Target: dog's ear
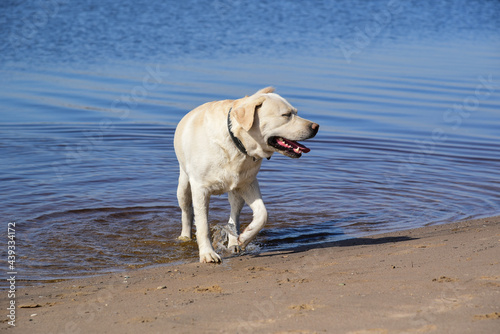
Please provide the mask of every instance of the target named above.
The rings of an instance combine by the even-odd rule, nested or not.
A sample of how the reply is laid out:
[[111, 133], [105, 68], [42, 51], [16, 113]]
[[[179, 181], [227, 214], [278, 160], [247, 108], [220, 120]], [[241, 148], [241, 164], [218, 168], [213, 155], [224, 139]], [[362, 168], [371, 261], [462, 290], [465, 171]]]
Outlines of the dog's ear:
[[236, 120], [245, 131], [249, 131], [253, 124], [256, 110], [262, 105], [265, 100], [264, 95], [256, 99], [253, 99], [245, 103], [238, 107], [233, 111], [234, 117]]
[[264, 94], [271, 93], [275, 91], [275, 88], [271, 86], [264, 88], [255, 93], [254, 95]]

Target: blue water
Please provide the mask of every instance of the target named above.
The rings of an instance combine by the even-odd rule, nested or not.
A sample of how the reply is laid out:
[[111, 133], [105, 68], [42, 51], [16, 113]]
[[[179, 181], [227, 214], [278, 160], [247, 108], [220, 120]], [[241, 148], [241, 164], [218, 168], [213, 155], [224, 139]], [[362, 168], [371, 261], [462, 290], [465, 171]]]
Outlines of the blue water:
[[[254, 248], [265, 251], [327, 242], [364, 235], [500, 214], [500, 2], [496, 1], [244, 1], [44, 1], [1, 1], [0, 6], [0, 180], [2, 223], [17, 222], [18, 277], [30, 281], [75, 277], [149, 265], [197, 260], [196, 244], [178, 244], [175, 239], [180, 233], [180, 212], [175, 199], [178, 169], [172, 143], [175, 126], [185, 113], [203, 103], [219, 99], [239, 98], [271, 84], [299, 110], [299, 114], [320, 124], [320, 133], [306, 144], [312, 151], [296, 161], [279, 155], [264, 163], [258, 178], [271, 219], [254, 243]], [[229, 210], [226, 196], [212, 198], [210, 216], [214, 226], [226, 222]], [[251, 220], [251, 211], [244, 209], [244, 222]]]

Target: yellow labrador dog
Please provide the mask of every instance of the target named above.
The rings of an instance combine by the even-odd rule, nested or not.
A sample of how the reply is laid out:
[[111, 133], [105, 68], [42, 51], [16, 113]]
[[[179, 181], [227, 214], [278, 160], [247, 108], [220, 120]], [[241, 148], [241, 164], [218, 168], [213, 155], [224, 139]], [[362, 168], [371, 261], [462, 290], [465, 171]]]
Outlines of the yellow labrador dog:
[[[174, 139], [175, 150], [180, 167], [180, 173], [177, 195], [182, 214], [182, 231], [179, 239], [183, 241], [191, 240], [193, 219], [196, 225], [196, 238], [199, 248], [200, 262], [220, 262], [221, 258], [214, 250], [210, 240], [208, 220], [209, 201], [211, 196], [228, 193], [231, 210], [227, 230], [232, 231], [229, 235], [228, 246], [234, 253], [242, 249], [251, 241], [267, 222], [267, 213], [256, 177], [264, 158], [269, 159], [275, 151], [292, 158], [297, 158], [311, 150], [297, 142], [314, 137], [318, 133], [319, 125], [297, 116], [297, 110], [282, 97], [274, 93], [274, 88], [267, 87], [250, 96], [235, 100], [225, 100], [206, 103], [189, 112], [178, 124]], [[253, 220], [240, 235], [239, 215], [245, 202], [253, 212]]]

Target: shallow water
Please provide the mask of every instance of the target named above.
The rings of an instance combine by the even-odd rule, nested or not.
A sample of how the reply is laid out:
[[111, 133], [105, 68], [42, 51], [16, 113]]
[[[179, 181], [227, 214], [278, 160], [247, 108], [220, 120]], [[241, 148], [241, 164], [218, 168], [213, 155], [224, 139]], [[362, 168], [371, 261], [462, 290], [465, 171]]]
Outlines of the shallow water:
[[[18, 277], [27, 280], [48, 280], [120, 270], [125, 268], [197, 260], [195, 243], [179, 244], [180, 214], [176, 199], [178, 168], [172, 144], [175, 126], [186, 112], [207, 101], [242, 97], [270, 84], [299, 110], [300, 115], [321, 124], [319, 135], [305, 143], [312, 151], [296, 161], [276, 154], [262, 165], [259, 180], [271, 220], [253, 244], [254, 249], [268, 251], [447, 222], [500, 214], [500, 23], [500, 3], [493, 1], [408, 2], [404, 1], [346, 1], [316, 2], [309, 7], [285, 0], [247, 4], [237, 1], [180, 2], [108, 1], [82, 3], [22, 1], [2, 2], [0, 26], [0, 113], [0, 180], [3, 223], [16, 221], [18, 249]], [[212, 197], [210, 217], [215, 227], [225, 222], [230, 214], [226, 196]], [[248, 207], [244, 211], [244, 223], [252, 218]]]

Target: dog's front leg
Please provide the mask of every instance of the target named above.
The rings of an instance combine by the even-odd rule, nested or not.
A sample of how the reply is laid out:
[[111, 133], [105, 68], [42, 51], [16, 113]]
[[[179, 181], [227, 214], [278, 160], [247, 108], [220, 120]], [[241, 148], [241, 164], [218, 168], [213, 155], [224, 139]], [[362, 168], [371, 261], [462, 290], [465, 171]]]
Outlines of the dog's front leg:
[[253, 212], [253, 219], [252, 221], [238, 238], [238, 243], [243, 250], [248, 244], [257, 234], [263, 227], [267, 222], [267, 211], [263, 202], [261, 194], [259, 184], [256, 178], [248, 188], [241, 192], [241, 196], [250, 207]]
[[210, 240], [208, 218], [208, 214], [210, 195], [202, 188], [198, 188], [192, 187], [193, 206], [194, 212], [194, 217], [196, 228], [196, 236], [199, 249], [200, 261], [205, 263], [214, 262], [221, 262], [221, 258], [214, 250]]

